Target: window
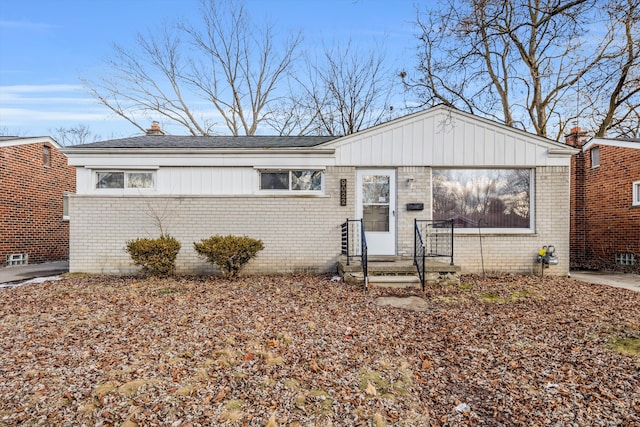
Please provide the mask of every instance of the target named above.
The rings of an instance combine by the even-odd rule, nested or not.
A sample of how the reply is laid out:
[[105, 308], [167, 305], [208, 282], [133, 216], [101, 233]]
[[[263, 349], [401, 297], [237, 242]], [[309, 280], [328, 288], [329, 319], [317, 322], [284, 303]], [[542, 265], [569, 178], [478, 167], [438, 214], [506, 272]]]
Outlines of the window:
[[149, 172], [133, 171], [129, 172], [119, 171], [100, 171], [96, 173], [96, 189], [150, 189], [154, 188], [154, 172]]
[[286, 171], [279, 170], [275, 171], [260, 171], [260, 190], [300, 191], [315, 192], [320, 192], [323, 188], [323, 179], [324, 175], [322, 171], [312, 170], [296, 170]]
[[22, 254], [8, 254], [6, 257], [6, 266], [21, 265], [27, 265], [28, 263], [28, 254], [24, 253], [20, 253]]
[[64, 221], [68, 221], [70, 217], [69, 216], [69, 193], [64, 192], [63, 197], [63, 219]]
[[46, 167], [50, 167], [51, 165], [51, 148], [47, 146], [43, 146], [43, 165]]
[[640, 206], [640, 181], [635, 181], [637, 182], [633, 182], [632, 193], [632, 205], [635, 206]]
[[590, 150], [591, 158], [591, 168], [595, 168], [599, 166], [600, 166], [600, 149], [599, 147], [595, 147]]
[[433, 220], [453, 219], [455, 228], [465, 228], [533, 229], [533, 224], [531, 208], [532, 182], [532, 169], [434, 169], [432, 174], [433, 196]]
[[632, 253], [617, 253], [616, 256], [616, 263], [617, 265], [626, 266], [632, 266], [636, 265], [635, 255]]

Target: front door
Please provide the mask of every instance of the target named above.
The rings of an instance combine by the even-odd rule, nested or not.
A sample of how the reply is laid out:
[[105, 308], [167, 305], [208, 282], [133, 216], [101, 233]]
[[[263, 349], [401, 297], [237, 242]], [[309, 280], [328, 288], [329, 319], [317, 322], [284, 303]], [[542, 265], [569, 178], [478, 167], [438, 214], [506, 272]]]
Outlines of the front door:
[[396, 208], [396, 175], [394, 169], [358, 169], [357, 174], [357, 192], [356, 196], [357, 218], [363, 218], [369, 255], [396, 255], [396, 222], [395, 218]]

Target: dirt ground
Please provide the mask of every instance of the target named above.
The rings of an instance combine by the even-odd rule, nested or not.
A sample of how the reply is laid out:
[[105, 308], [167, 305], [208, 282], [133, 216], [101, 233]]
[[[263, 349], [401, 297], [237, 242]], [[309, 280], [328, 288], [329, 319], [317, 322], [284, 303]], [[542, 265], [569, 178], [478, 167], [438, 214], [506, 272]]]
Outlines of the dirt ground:
[[[322, 276], [286, 276], [248, 277], [232, 282], [219, 278], [182, 277], [165, 279], [79, 277], [0, 290], [0, 425], [87, 426], [436, 426], [480, 425], [493, 426], [640, 426], [640, 293], [563, 278], [505, 275], [493, 277], [463, 276], [460, 284], [436, 285], [425, 290], [365, 290]], [[375, 304], [378, 296], [421, 297], [426, 303], [421, 312]]]

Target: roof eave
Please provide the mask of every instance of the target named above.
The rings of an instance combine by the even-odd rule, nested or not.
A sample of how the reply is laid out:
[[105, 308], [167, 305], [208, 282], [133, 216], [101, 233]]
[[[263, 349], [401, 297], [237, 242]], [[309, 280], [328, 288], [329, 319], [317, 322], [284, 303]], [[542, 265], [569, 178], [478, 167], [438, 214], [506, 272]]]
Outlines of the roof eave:
[[40, 144], [44, 143], [49, 144], [55, 148], [61, 151], [62, 146], [54, 139], [48, 136], [40, 136], [38, 137], [22, 137], [8, 138], [0, 142], [0, 146], [6, 147], [9, 146], [13, 146], [35, 144]]
[[589, 150], [593, 145], [602, 145], [623, 148], [640, 149], [640, 142], [619, 139], [599, 138], [593, 138], [582, 147], [582, 151], [585, 152]]
[[294, 154], [331, 155], [335, 153], [335, 149], [331, 148], [301, 148], [297, 147], [283, 148], [282, 147], [276, 148], [79, 148], [70, 147], [62, 149], [62, 152], [68, 155], [79, 155], [84, 154], [104, 156], [105, 155], [123, 154], [130, 155], [141, 154], [145, 155], [154, 154], [172, 154], [191, 155], [214, 154], [220, 155], [239, 154], [251, 155], [260, 154]]
[[565, 149], [565, 147], [559, 148], [550, 148], [546, 151], [550, 157], [569, 157], [580, 152], [580, 150], [575, 148], [571, 148], [567, 146]]

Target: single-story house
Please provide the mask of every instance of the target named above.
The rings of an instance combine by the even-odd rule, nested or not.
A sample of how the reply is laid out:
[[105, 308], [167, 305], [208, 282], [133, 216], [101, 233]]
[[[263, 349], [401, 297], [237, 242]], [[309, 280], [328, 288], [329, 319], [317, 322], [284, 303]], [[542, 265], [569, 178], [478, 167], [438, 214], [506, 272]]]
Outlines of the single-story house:
[[0, 265], [11, 266], [61, 260], [67, 260], [69, 247], [69, 226], [65, 209], [67, 195], [75, 191], [76, 169], [67, 165], [67, 159], [60, 150], [61, 146], [53, 139], [47, 136], [36, 137], [2, 136], [0, 140]]
[[70, 164], [77, 168], [77, 193], [70, 198], [70, 271], [129, 275], [137, 271], [125, 250], [125, 241], [168, 233], [183, 243], [176, 264], [180, 273], [206, 273], [214, 270], [194, 252], [193, 242], [218, 234], [244, 235], [262, 240], [265, 248], [247, 267], [245, 273], [302, 272], [334, 272], [341, 252], [341, 225], [348, 219], [364, 219], [369, 256], [412, 256], [414, 249], [414, 220], [457, 218], [454, 231], [454, 260], [463, 272], [496, 271], [534, 273], [541, 271], [535, 259], [541, 246], [554, 245], [559, 261], [544, 274], [566, 275], [569, 271], [569, 209], [570, 163], [574, 148], [441, 105], [343, 137], [219, 136], [172, 136], [156, 133], [65, 148]]
[[571, 245], [570, 264], [571, 268], [618, 270], [634, 272], [640, 272], [640, 139], [622, 138], [587, 138], [587, 133], [579, 128], [573, 128], [566, 138], [566, 144], [579, 149], [572, 159], [571, 224]]

